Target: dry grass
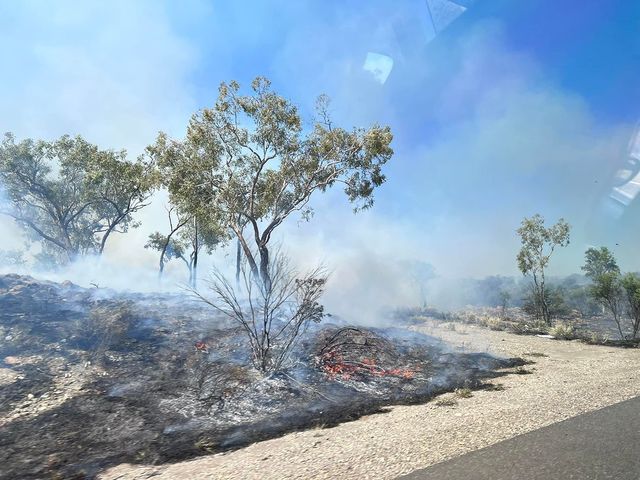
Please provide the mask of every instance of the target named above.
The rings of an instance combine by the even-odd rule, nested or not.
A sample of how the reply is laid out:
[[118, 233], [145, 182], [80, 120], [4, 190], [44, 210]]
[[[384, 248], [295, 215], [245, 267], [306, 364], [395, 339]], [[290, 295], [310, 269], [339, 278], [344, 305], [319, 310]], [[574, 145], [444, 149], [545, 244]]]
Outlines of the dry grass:
[[513, 373], [519, 375], [528, 375], [533, 373], [533, 371], [523, 366], [519, 366], [514, 369]]
[[497, 383], [493, 384], [486, 384], [484, 388], [484, 390], [489, 391], [503, 391], [507, 388], [501, 383]]
[[532, 357], [548, 357], [550, 356], [546, 354], [541, 352], [526, 352], [522, 355]]
[[455, 396], [459, 398], [470, 398], [474, 395], [473, 394], [472, 390], [468, 388], [459, 388], [454, 391]]
[[437, 406], [442, 407], [447, 407], [459, 405], [456, 399], [452, 398], [439, 398], [433, 403]]
[[575, 338], [575, 330], [572, 324], [562, 322], [558, 322], [548, 329], [548, 333], [556, 338], [560, 339], [567, 340]]
[[582, 340], [589, 344], [598, 345], [605, 345], [611, 340], [609, 334], [600, 334], [596, 332], [592, 332], [587, 336], [582, 338]]
[[485, 322], [486, 326], [492, 330], [497, 331], [504, 330], [506, 329], [506, 325], [504, 321], [499, 318], [491, 316], [487, 318], [486, 318], [484, 322]]

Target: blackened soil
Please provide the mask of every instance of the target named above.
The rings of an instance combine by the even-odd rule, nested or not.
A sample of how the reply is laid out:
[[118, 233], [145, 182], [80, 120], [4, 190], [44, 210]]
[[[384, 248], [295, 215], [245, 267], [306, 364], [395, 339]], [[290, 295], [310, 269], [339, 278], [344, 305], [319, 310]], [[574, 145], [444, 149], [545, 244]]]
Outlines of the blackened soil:
[[[71, 284], [53, 284], [15, 275], [0, 275], [0, 479], [40, 478], [92, 478], [106, 467], [123, 462], [158, 464], [234, 448], [295, 430], [318, 426], [330, 426], [384, 410], [387, 405], [425, 402], [435, 394], [462, 386], [479, 387], [484, 379], [503, 374], [496, 370], [519, 363], [486, 355], [452, 352], [436, 340], [401, 329], [363, 331], [376, 348], [350, 353], [348, 348], [339, 353], [351, 362], [380, 366], [376, 375], [364, 369], [345, 375], [328, 373], [320, 357], [323, 346], [341, 327], [328, 324], [307, 332], [294, 354], [292, 364], [285, 372], [268, 378], [261, 377], [246, 363], [249, 356], [241, 331], [200, 302], [181, 295], [151, 295], [118, 293], [99, 289], [83, 289]], [[194, 348], [199, 340], [207, 345], [207, 352]]]

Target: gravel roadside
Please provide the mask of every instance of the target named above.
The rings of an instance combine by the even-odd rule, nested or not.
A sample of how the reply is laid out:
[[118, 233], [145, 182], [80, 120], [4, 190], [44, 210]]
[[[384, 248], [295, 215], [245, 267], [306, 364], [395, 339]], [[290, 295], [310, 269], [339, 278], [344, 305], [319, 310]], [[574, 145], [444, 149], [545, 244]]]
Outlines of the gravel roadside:
[[372, 415], [328, 429], [318, 429], [288, 434], [283, 437], [257, 443], [239, 450], [164, 466], [120, 465], [103, 472], [99, 478], [104, 480], [157, 479], [282, 479], [304, 478], [325, 479], [386, 479], [440, 462], [550, 424], [640, 395], [640, 349], [622, 349], [528, 336], [520, 336], [500, 331], [492, 331], [469, 325], [430, 322], [415, 329], [445, 339], [457, 348], [469, 351], [483, 351], [509, 357], [522, 357], [535, 363], [526, 367], [527, 374], [507, 375], [496, 380], [497, 388], [477, 391], [469, 398], [459, 398], [450, 393], [442, 397], [453, 402], [432, 401], [424, 405], [391, 407], [387, 413]]

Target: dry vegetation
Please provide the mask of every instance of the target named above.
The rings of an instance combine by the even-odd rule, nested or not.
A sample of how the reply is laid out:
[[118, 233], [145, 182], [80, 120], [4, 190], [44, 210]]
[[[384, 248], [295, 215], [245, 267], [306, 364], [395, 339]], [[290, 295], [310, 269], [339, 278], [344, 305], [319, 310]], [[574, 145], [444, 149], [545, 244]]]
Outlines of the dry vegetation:
[[374, 415], [327, 430], [316, 430], [294, 433], [223, 455], [215, 455], [173, 465], [153, 467], [122, 465], [100, 475], [102, 480], [131, 480], [153, 475], [160, 480], [190, 478], [195, 480], [212, 478], [277, 480], [286, 479], [389, 479], [570, 417], [624, 400], [640, 394], [639, 350], [588, 345], [581, 342], [560, 342], [534, 336], [522, 336], [465, 324], [463, 333], [442, 327], [442, 321], [429, 321], [413, 327], [430, 335], [435, 335], [458, 347], [464, 342], [475, 350], [485, 350], [501, 355], [533, 358], [536, 364], [525, 368], [532, 373], [525, 375], [507, 375], [474, 392], [471, 398], [460, 399], [450, 392], [424, 405], [392, 407], [384, 415]]
[[515, 307], [504, 309], [497, 307], [474, 307], [470, 306], [451, 313], [423, 314], [418, 310], [410, 312], [411, 319], [410, 323], [418, 323], [435, 319], [440, 321], [443, 327], [451, 331], [461, 330], [462, 325], [475, 325], [495, 331], [506, 331], [521, 335], [550, 335], [557, 339], [564, 340], [579, 340], [589, 344], [634, 347], [640, 346], [640, 339], [620, 339], [614, 322], [608, 317], [601, 315], [584, 316], [574, 311], [569, 315], [552, 319], [552, 324], [548, 325], [543, 321], [530, 317], [521, 308]]

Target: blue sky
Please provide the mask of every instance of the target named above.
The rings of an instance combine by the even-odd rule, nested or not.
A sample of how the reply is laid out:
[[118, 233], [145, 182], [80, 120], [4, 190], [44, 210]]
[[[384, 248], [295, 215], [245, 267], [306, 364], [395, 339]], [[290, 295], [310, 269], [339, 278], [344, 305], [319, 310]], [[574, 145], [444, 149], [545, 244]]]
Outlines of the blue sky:
[[[387, 167], [388, 183], [380, 190], [374, 210], [355, 217], [338, 190], [315, 200], [316, 218], [303, 227], [292, 221], [283, 234], [297, 255], [340, 263], [345, 257], [354, 262], [374, 256], [388, 272], [387, 262], [415, 259], [431, 262], [443, 276], [516, 274], [514, 258], [519, 244], [514, 232], [522, 216], [540, 212], [553, 221], [562, 215], [574, 226], [573, 244], [554, 261], [555, 273], [577, 272], [586, 245], [604, 244], [614, 247], [627, 269], [640, 269], [633, 245], [638, 235], [638, 200], [613, 215], [605, 209], [614, 174], [624, 166], [627, 145], [640, 115], [640, 4], [627, 0], [459, 1], [471, 7], [444, 30], [443, 22], [458, 7], [430, 0], [441, 27], [436, 33], [424, 0], [384, 1], [210, 1], [14, 2], [0, 1], [0, 44], [4, 45], [2, 85], [0, 92], [0, 130], [14, 132], [18, 136], [50, 138], [66, 133], [79, 133], [102, 146], [138, 153], [162, 130], [180, 137], [192, 112], [213, 102], [219, 81], [234, 79], [246, 85], [255, 75], [267, 75], [280, 93], [294, 100], [308, 116], [318, 93], [331, 95], [334, 118], [345, 126], [387, 123], [394, 130], [396, 155]], [[113, 253], [153, 262], [141, 248], [147, 233], [163, 226], [162, 202], [142, 214], [143, 227], [115, 245]], [[384, 85], [362, 66], [370, 53], [389, 57], [394, 65]]]

